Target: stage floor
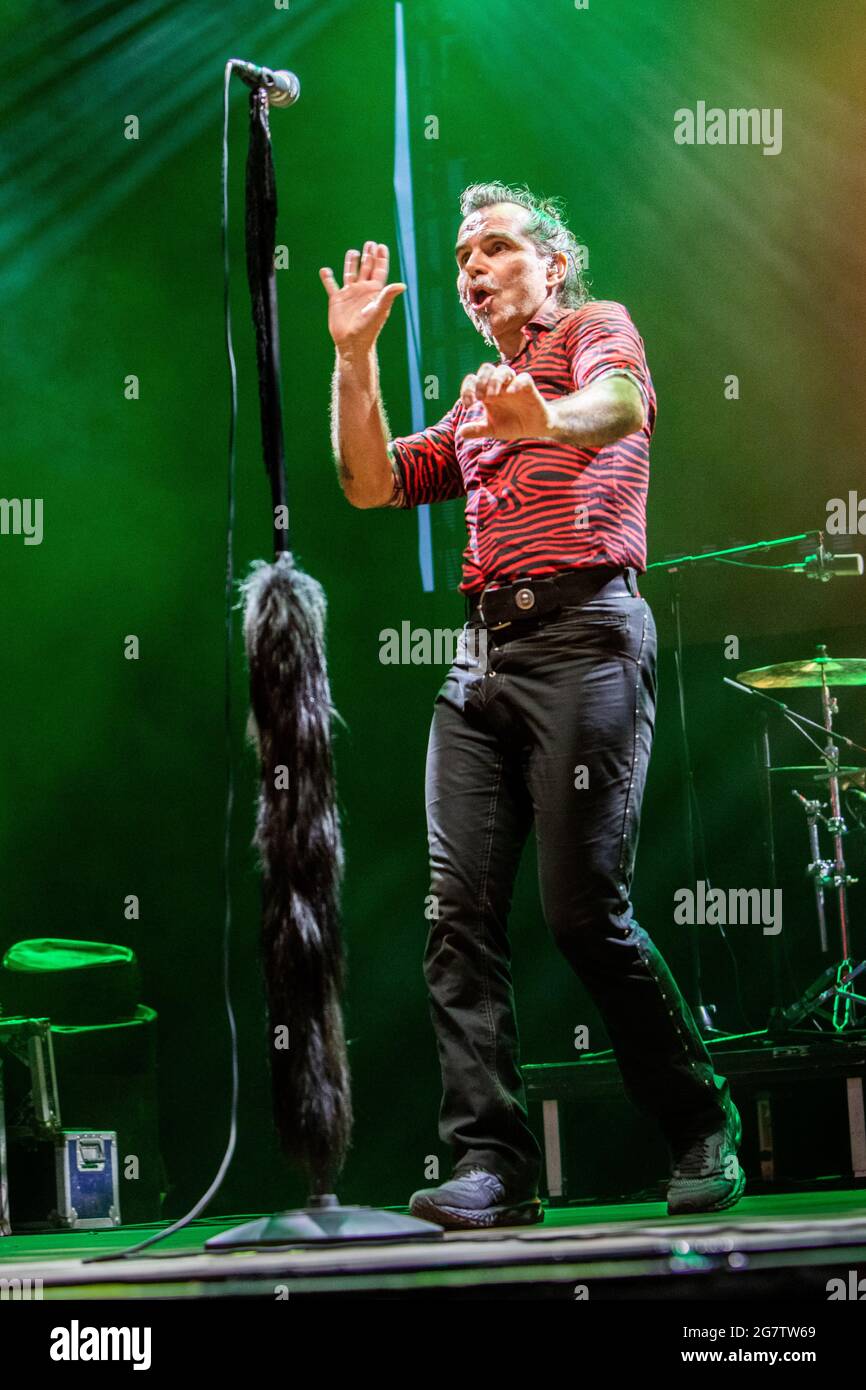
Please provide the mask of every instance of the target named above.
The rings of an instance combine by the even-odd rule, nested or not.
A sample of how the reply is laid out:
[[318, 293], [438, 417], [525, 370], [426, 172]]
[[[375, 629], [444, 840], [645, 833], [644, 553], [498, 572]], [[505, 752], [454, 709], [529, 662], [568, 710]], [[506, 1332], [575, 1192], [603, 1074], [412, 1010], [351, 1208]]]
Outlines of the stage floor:
[[200, 1221], [151, 1250], [129, 1259], [86, 1264], [87, 1257], [129, 1247], [162, 1227], [128, 1226], [110, 1231], [8, 1236], [0, 1239], [0, 1280], [40, 1280], [43, 1300], [195, 1299], [218, 1298], [454, 1296], [568, 1298], [693, 1299], [796, 1296], [826, 1298], [826, 1280], [866, 1272], [866, 1188], [745, 1197], [732, 1211], [701, 1219], [669, 1218], [661, 1202], [547, 1209], [544, 1223], [534, 1227], [445, 1233], [442, 1238], [211, 1253], [203, 1249], [206, 1239], [254, 1218], [255, 1213]]

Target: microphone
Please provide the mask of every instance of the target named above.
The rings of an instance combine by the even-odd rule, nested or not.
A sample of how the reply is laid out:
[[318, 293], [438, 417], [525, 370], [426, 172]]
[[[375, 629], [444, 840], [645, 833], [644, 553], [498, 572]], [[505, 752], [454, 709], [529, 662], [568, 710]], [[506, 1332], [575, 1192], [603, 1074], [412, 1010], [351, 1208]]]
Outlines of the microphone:
[[269, 106], [286, 107], [295, 103], [300, 97], [300, 81], [294, 73], [284, 70], [274, 70], [237, 59], [230, 59], [230, 66], [247, 85], [254, 88], [266, 87]]
[[821, 541], [816, 553], [805, 557], [803, 563], [790, 566], [792, 572], [805, 574], [807, 578], [818, 579], [826, 583], [833, 577], [862, 577], [864, 572], [864, 559], [861, 553], [834, 554], [826, 549]]

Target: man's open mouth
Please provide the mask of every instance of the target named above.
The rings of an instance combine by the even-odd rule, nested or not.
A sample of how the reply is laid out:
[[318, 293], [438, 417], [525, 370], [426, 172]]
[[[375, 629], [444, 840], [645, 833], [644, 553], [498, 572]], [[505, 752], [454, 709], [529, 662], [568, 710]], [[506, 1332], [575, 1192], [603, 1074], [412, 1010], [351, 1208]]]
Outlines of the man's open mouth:
[[470, 298], [472, 304], [477, 310], [487, 305], [491, 301], [495, 291], [480, 287], [471, 289]]

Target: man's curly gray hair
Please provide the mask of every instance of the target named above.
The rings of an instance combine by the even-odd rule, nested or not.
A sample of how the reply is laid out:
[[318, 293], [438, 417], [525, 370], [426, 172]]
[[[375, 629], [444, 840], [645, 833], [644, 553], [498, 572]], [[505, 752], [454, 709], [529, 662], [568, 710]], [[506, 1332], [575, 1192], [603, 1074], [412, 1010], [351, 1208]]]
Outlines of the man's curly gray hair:
[[464, 189], [460, 196], [460, 212], [464, 218], [471, 212], [500, 203], [514, 203], [526, 209], [531, 214], [521, 232], [532, 241], [542, 256], [564, 251], [569, 263], [565, 278], [557, 289], [556, 302], [566, 307], [575, 308], [592, 299], [582, 268], [583, 249], [566, 223], [563, 200], [559, 198], [540, 198], [533, 194], [526, 185], [516, 186], [494, 181], [471, 184]]

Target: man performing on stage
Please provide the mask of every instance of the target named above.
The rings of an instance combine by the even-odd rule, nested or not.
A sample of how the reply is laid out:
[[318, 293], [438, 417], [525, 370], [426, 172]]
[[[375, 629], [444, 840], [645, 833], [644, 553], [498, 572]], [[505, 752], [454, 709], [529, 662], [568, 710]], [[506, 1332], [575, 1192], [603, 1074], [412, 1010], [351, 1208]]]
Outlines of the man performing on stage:
[[671, 1154], [670, 1214], [717, 1211], [735, 1204], [746, 1185], [737, 1157], [742, 1127], [725, 1078], [716, 1074], [694, 1020], [657, 948], [633, 917], [630, 895], [642, 800], [655, 722], [656, 636], [652, 614], [636, 583], [646, 564], [645, 506], [656, 399], [640, 336], [622, 304], [589, 299], [579, 267], [579, 249], [555, 202], [537, 200], [528, 190], [496, 183], [473, 185], [462, 194], [456, 248], [458, 295], [469, 318], [498, 356], [464, 379], [458, 400], [439, 422], [415, 434], [391, 440], [379, 390], [376, 339], [404, 285], [387, 281], [388, 248], [372, 241], [346, 254], [342, 286], [322, 267], [335, 353], [331, 434], [342, 488], [354, 507], [407, 507], [465, 496], [468, 537], [462, 576], [467, 619], [456, 660], [436, 697], [427, 757], [426, 802], [434, 915], [423, 960], [444, 1085], [439, 1132], [454, 1154], [452, 1178], [412, 1196], [412, 1213], [447, 1226], [486, 1227], [540, 1221], [540, 1149], [529, 1127], [520, 1070], [508, 934], [511, 895], [522, 848], [534, 824], [542, 911], [558, 947], [589, 992], [604, 1019], [628, 1095], [661, 1126]]

